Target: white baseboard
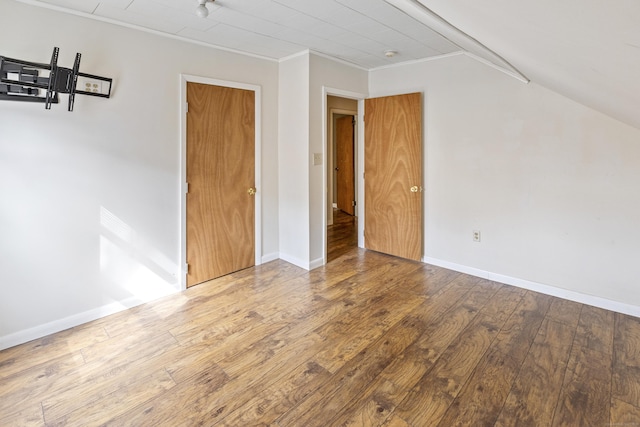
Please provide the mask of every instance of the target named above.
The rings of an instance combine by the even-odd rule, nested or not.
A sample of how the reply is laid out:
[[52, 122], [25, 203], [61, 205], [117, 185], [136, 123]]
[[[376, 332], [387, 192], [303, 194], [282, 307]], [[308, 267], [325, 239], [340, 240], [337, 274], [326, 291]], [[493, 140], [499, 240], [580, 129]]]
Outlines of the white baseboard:
[[637, 317], [640, 317], [640, 306], [633, 305], [611, 300], [605, 298], [582, 293], [509, 276], [491, 272], [438, 259], [428, 257], [424, 257], [423, 262], [452, 270], [501, 283], [533, 291], [600, 308]]
[[304, 269], [306, 270], [310, 270], [310, 266], [308, 261], [305, 261], [293, 256], [284, 253], [280, 253], [279, 258], [294, 265]]
[[309, 266], [310, 267], [309, 270], [312, 270], [316, 268], [322, 267], [325, 263], [324, 258], [318, 258], [318, 259], [310, 261]]
[[265, 263], [276, 260], [280, 258], [279, 253], [275, 252], [273, 253], [267, 254], [262, 256], [261, 261], [263, 263]]
[[[15, 346], [21, 344], [89, 322], [154, 300], [162, 296], [158, 296], [146, 301], [133, 297], [116, 303], [112, 303], [47, 323], [0, 337], [0, 350]], [[181, 292], [177, 289], [174, 293]]]
[[309, 261], [305, 261], [295, 257], [288, 255], [289, 254], [280, 253], [279, 258], [285, 261], [304, 269], [309, 271], [324, 265], [324, 258], [319, 258], [315, 260]]

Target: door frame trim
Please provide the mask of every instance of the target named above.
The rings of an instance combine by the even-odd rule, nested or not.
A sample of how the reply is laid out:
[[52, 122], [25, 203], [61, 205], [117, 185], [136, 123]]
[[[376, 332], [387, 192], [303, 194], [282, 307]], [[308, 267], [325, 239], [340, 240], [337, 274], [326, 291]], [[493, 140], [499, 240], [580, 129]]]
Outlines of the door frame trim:
[[260, 265], [262, 261], [262, 212], [261, 157], [262, 128], [261, 117], [261, 86], [252, 84], [217, 79], [186, 74], [180, 74], [180, 136], [181, 140], [180, 151], [179, 205], [180, 209], [180, 240], [179, 259], [181, 264], [180, 269], [180, 284], [181, 290], [186, 290], [187, 278], [186, 253], [186, 196], [187, 192], [186, 173], [187, 115], [187, 83], [197, 83], [253, 91], [255, 98], [255, 140], [254, 144], [255, 150], [255, 186], [258, 190], [255, 196], [254, 228], [255, 232], [255, 265]]
[[[327, 118], [328, 114], [328, 109], [327, 96], [331, 95], [344, 98], [353, 99], [358, 102], [356, 118], [357, 128], [357, 138], [355, 150], [356, 152], [357, 162], [355, 167], [357, 192], [356, 193], [356, 208], [358, 219], [358, 247], [364, 247], [364, 236], [363, 232], [364, 222], [364, 181], [362, 175], [364, 168], [364, 123], [363, 119], [364, 107], [364, 99], [368, 97], [368, 94], [349, 91], [334, 88], [327, 86], [322, 86], [322, 124], [323, 158], [326, 159], [329, 151], [329, 143]], [[325, 265], [327, 261], [327, 235], [328, 185], [327, 168], [325, 164], [323, 168], [322, 211], [322, 261], [320, 265]]]

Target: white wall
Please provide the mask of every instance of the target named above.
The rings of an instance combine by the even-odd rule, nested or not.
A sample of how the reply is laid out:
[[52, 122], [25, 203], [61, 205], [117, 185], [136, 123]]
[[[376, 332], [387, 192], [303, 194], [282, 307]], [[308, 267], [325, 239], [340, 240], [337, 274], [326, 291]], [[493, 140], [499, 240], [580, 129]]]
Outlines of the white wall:
[[[426, 260], [478, 273], [491, 273], [496, 277], [536, 287], [564, 296], [640, 315], [640, 290], [637, 263], [640, 256], [640, 131], [535, 84], [526, 85], [465, 56], [454, 57], [373, 71], [370, 76], [371, 96], [424, 91], [425, 239]], [[479, 244], [472, 241], [472, 230], [481, 230], [482, 239]]]
[[220, 51], [6, 0], [0, 0], [0, 55], [48, 63], [53, 46], [60, 47], [59, 65], [70, 67], [76, 52], [82, 53], [81, 71], [115, 78], [112, 99], [76, 96], [75, 112], [66, 112], [66, 96], [48, 112], [42, 104], [0, 101], [0, 287], [0, 349], [166, 294], [179, 291], [180, 258], [180, 116], [180, 73], [260, 85], [262, 89], [262, 146], [263, 254], [278, 254], [277, 123], [278, 63]]
[[[309, 97], [309, 147], [310, 153], [323, 153], [326, 157], [325, 148], [326, 120], [326, 93], [347, 96], [360, 96], [365, 97], [368, 91], [368, 72], [327, 58], [312, 54], [310, 58]], [[311, 267], [316, 267], [324, 263], [325, 233], [324, 220], [326, 213], [324, 208], [327, 198], [324, 183], [326, 171], [325, 163], [327, 159], [323, 159], [323, 165], [312, 165], [313, 156], [309, 155], [308, 162], [310, 166], [308, 191], [310, 196], [309, 204], [310, 240], [310, 257]]]
[[325, 158], [326, 108], [326, 88], [357, 94], [366, 94], [368, 82], [368, 72], [311, 53], [303, 53], [280, 62], [279, 79], [279, 175], [280, 257], [303, 268], [312, 269], [324, 264], [324, 206], [326, 195], [324, 184], [326, 159], [323, 158], [322, 165], [313, 165], [313, 153], [321, 153]]
[[309, 54], [305, 53], [280, 62], [279, 72], [279, 158], [279, 180], [280, 258], [309, 270], [309, 195], [308, 191], [309, 173], [309, 148], [308, 144], [309, 134]]

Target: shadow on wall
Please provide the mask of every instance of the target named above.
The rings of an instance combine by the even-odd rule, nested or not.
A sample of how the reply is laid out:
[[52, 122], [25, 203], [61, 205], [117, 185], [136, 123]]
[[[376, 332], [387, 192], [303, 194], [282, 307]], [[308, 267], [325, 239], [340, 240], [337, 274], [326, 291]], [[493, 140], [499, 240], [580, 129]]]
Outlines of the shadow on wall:
[[100, 212], [101, 233], [100, 238], [100, 271], [108, 279], [131, 294], [137, 302], [145, 302], [174, 293], [178, 289], [176, 277], [171, 273], [177, 270], [176, 264], [152, 246], [137, 234], [135, 230], [106, 208], [101, 205]]

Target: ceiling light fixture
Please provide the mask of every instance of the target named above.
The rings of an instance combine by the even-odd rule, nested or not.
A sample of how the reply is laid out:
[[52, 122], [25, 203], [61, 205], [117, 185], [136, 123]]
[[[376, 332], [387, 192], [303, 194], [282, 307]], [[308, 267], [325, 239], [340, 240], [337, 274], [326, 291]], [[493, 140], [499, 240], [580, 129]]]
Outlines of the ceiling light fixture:
[[197, 0], [199, 1], [199, 5], [196, 9], [196, 15], [201, 18], [205, 18], [209, 15], [209, 11], [206, 6], [206, 3], [210, 1], [213, 2], [216, 0]]
[[395, 56], [398, 52], [393, 50], [386, 50], [384, 53], [384, 54], [387, 58], [391, 58]]

